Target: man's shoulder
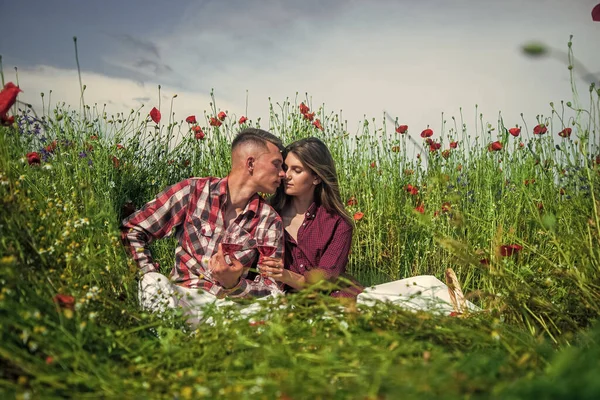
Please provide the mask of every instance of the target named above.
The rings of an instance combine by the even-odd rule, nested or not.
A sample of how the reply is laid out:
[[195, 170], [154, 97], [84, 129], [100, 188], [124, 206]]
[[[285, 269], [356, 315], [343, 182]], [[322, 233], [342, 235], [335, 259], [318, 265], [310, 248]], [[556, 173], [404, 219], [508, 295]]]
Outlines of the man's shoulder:
[[259, 218], [263, 218], [267, 219], [268, 218], [277, 220], [281, 220], [280, 216], [270, 204], [261, 196], [257, 194], [258, 208], [258, 214]]

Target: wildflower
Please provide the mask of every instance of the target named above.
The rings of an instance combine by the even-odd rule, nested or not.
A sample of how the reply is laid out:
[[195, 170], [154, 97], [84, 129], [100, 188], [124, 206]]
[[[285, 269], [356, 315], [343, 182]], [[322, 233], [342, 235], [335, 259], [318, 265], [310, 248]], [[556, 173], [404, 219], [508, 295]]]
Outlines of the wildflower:
[[394, 130], [399, 134], [403, 134], [407, 132], [408, 128], [408, 126], [406, 125], [400, 125]]
[[598, 22], [600, 21], [600, 3], [593, 8], [593, 9], [591, 13], [592, 17], [592, 20]]
[[424, 208], [424, 204], [422, 203], [421, 203], [414, 209], [418, 212], [422, 214], [424, 214], [425, 210]]
[[120, 160], [115, 156], [111, 156], [111, 159], [115, 168], [118, 168], [120, 165]]
[[37, 152], [29, 152], [31, 153], [27, 153], [26, 157], [29, 165], [39, 165], [41, 161], [40, 160], [40, 154]]
[[96, 135], [91, 135], [90, 138], [90, 140], [98, 140], [98, 136]]
[[44, 148], [45, 151], [49, 153], [51, 153], [56, 149], [57, 145], [57, 141], [55, 140], [50, 143], [50, 144], [45, 147]]
[[189, 124], [196, 124], [197, 122], [195, 115], [190, 115], [184, 120]]
[[521, 129], [516, 127], [514, 127], [509, 129], [509, 132], [512, 136], [517, 137], [520, 135]]
[[264, 320], [260, 320], [258, 321], [251, 321], [250, 320], [249, 325], [253, 327], [263, 325], [267, 324], [266, 323]]
[[447, 150], [442, 151], [442, 153], [441, 153], [443, 158], [448, 159], [451, 153], [449, 149], [445, 149]]
[[[0, 93], [0, 119], [6, 120], [6, 115], [9, 110], [15, 103], [19, 92], [22, 92], [19, 87], [15, 85], [11, 82], [7, 82]], [[14, 117], [13, 120], [14, 123]]]
[[376, 168], [376, 163], [375, 162], [371, 162], [370, 165], [371, 168]]
[[303, 114], [304, 118], [310, 121], [312, 121], [314, 118], [315, 114], [314, 112], [310, 113], [309, 114], [308, 112]]
[[497, 151], [502, 150], [503, 146], [501, 142], [499, 141], [498, 141], [491, 143], [488, 147], [488, 151]]
[[247, 117], [243, 116], [241, 116], [238, 122], [239, 122], [240, 125], [245, 123], [248, 119]]
[[536, 206], [538, 209], [538, 210], [542, 211], [544, 208], [544, 206], [542, 202], [537, 202]]
[[74, 297], [70, 295], [60, 294], [56, 294], [53, 298], [54, 303], [55, 303], [62, 309], [66, 309], [73, 310], [75, 305], [75, 299]]
[[405, 169], [404, 172], [405, 175], [412, 175], [414, 174], [414, 170], [410, 169]]
[[391, 151], [396, 153], [400, 151], [400, 146], [395, 145], [397, 146], [392, 146]]
[[421, 137], [423, 138], [427, 138], [432, 136], [433, 134], [433, 130], [428, 128], [421, 132]]
[[353, 216], [353, 218], [355, 221], [359, 221], [360, 220], [364, 217], [364, 213], [360, 212], [356, 212]]
[[318, 129], [322, 131], [323, 131], [323, 128], [319, 119], [315, 119], [315, 121], [311, 124], [313, 125]]
[[500, 254], [505, 257], [514, 255], [522, 250], [522, 246], [521, 246], [517, 244], [512, 244], [508, 245], [501, 245], [500, 248]]
[[535, 179], [525, 179], [524, 181], [524, 185], [527, 185], [525, 186], [535, 183]]
[[547, 132], [547, 128], [544, 124], [540, 124], [535, 127], [534, 128], [533, 133], [536, 135], [542, 135], [546, 133]]
[[224, 121], [224, 120], [227, 116], [227, 115], [224, 111], [220, 111], [218, 114], [218, 118], [220, 121]]
[[435, 152], [441, 148], [441, 143], [438, 143], [434, 141], [433, 140], [430, 144], [429, 149], [430, 152]]
[[417, 195], [419, 191], [418, 187], [414, 186], [410, 184], [406, 185], [405, 189], [409, 194], [413, 195]]
[[300, 112], [302, 115], [306, 114], [310, 111], [309, 107], [302, 102], [299, 106]]
[[45, 362], [47, 365], [51, 365], [54, 361], [54, 358], [51, 356], [47, 356], [45, 360]]
[[452, 141], [454, 142], [450, 142], [450, 148], [454, 149], [457, 148], [458, 144], [458, 142], [456, 141]]
[[524, 147], [524, 143], [522, 142], [520, 142], [519, 145], [520, 148], [523, 148]]
[[478, 260], [480, 261], [480, 264], [485, 265], [489, 265], [489, 260], [486, 258]]
[[462, 164], [459, 164], [457, 167], [457, 171], [461, 172], [459, 171], [461, 171], [463, 167], [462, 168]]
[[209, 124], [212, 126], [218, 127], [222, 125], [222, 122], [218, 119], [214, 117], [211, 117], [210, 120]]
[[86, 153], [82, 151], [83, 152], [80, 152], [78, 156], [81, 158], [83, 158], [87, 157], [87, 153]]
[[124, 146], [121, 144], [116, 144], [116, 148], [122, 150], [120, 149], [124, 149]]
[[160, 122], [161, 118], [161, 114], [159, 110], [154, 107], [153, 107], [149, 114], [152, 120], [157, 124]]
[[347, 201], [347, 205], [350, 206], [356, 206], [357, 204], [357, 199], [353, 196]]
[[193, 127], [192, 130], [195, 134], [195, 138], [198, 140], [200, 140], [204, 139], [205, 135], [200, 126], [197, 125]]
[[442, 203], [441, 211], [445, 213], [451, 211], [451, 203], [450, 202], [446, 202]]
[[564, 129], [557, 134], [561, 137], [566, 138], [567, 138], [571, 136], [572, 130], [571, 128], [566, 128]]

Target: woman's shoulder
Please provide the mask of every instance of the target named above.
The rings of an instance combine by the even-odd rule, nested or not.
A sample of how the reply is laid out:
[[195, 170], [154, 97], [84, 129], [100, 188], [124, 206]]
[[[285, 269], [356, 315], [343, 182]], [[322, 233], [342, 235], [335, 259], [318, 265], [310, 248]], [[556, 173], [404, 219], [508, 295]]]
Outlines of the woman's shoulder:
[[338, 229], [347, 230], [353, 230], [353, 225], [348, 222], [346, 218], [345, 218], [336, 211], [331, 211], [327, 210], [323, 205], [317, 205], [315, 213], [315, 219], [321, 222], [330, 224]]

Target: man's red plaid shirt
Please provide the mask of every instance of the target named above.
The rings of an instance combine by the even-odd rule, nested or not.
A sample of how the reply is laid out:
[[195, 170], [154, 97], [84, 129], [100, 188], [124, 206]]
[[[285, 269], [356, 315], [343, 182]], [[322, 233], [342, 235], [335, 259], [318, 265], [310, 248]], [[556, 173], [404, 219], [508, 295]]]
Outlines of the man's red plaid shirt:
[[178, 239], [178, 245], [175, 251], [175, 265], [171, 272], [171, 280], [176, 284], [189, 288], [201, 288], [220, 297], [227, 295], [233, 297], [261, 297], [272, 293], [260, 278], [253, 281], [246, 278], [248, 270], [258, 256], [254, 234], [257, 228], [265, 228], [275, 232], [268, 240], [269, 245], [277, 247], [274, 257], [283, 257], [284, 247], [282, 219], [258, 194], [252, 196], [242, 213], [231, 224], [230, 229], [240, 227], [246, 231], [242, 234], [248, 236], [248, 241], [242, 250], [235, 253], [235, 257], [244, 265], [244, 272], [239, 284], [234, 289], [225, 289], [211, 279], [208, 271], [208, 259], [219, 250], [217, 246], [226, 230], [224, 223], [225, 205], [227, 201], [227, 178], [209, 178], [190, 178], [169, 187], [142, 208], [124, 220], [122, 226], [122, 240], [131, 253], [142, 273], [151, 272], [159, 272], [146, 245], [154, 240], [173, 235]]

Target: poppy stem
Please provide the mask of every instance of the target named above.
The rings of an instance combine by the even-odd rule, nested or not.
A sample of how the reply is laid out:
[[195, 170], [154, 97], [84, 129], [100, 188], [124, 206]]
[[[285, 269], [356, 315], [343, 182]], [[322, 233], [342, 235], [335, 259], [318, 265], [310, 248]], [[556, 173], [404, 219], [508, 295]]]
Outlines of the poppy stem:
[[75, 36], [73, 37], [75, 52], [75, 56], [78, 74], [80, 89], [81, 105], [83, 112], [84, 122], [87, 118], [86, 117], [85, 109], [84, 94], [84, 88], [82, 83], [80, 65], [78, 57], [77, 37]]

